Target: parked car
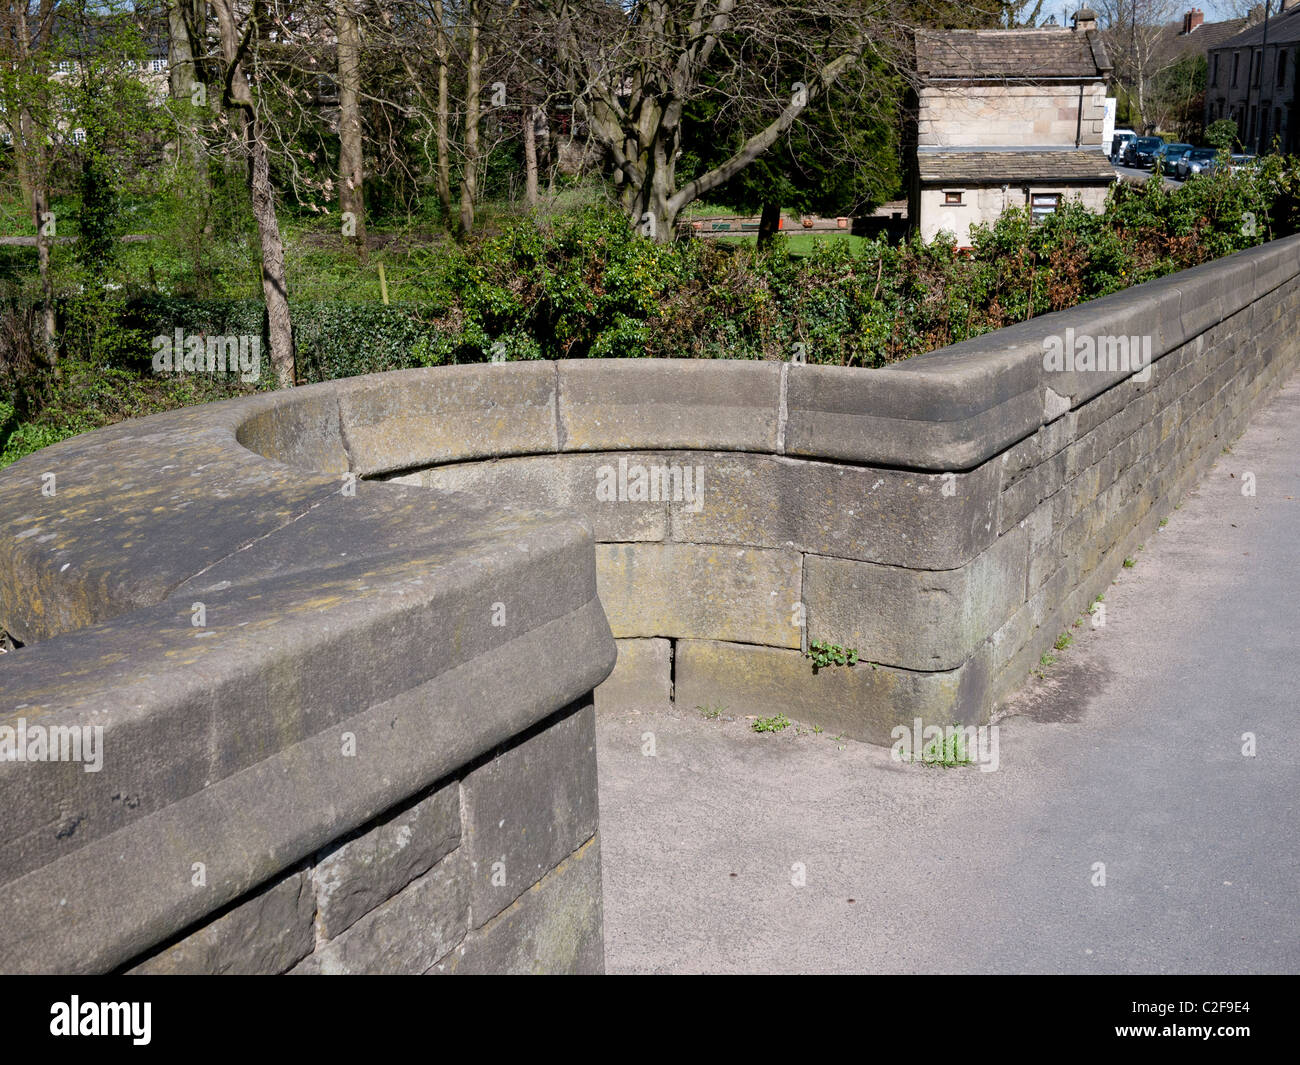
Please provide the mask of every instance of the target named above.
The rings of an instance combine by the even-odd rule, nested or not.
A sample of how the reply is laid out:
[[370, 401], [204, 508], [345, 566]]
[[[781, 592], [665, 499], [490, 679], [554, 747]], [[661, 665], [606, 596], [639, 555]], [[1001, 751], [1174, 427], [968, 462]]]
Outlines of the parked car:
[[1157, 151], [1154, 161], [1166, 175], [1172, 176], [1176, 174], [1179, 160], [1195, 147], [1190, 144], [1177, 142], [1165, 145]]
[[1211, 173], [1215, 167], [1218, 154], [1217, 150], [1212, 148], [1195, 148], [1181, 156], [1177, 163], [1177, 169], [1178, 177], [1182, 180], [1186, 180], [1192, 176]]
[[1235, 173], [1247, 168], [1251, 168], [1258, 165], [1259, 157], [1252, 153], [1233, 153], [1230, 158], [1230, 168], [1231, 172]]
[[1135, 131], [1123, 129], [1115, 130], [1109, 147], [1108, 154], [1112, 162], [1119, 162], [1122, 158], [1128, 143], [1136, 139]]
[[1165, 144], [1160, 137], [1137, 137], [1126, 145], [1124, 157], [1124, 162], [1126, 166], [1141, 168], [1153, 168], [1155, 155]]

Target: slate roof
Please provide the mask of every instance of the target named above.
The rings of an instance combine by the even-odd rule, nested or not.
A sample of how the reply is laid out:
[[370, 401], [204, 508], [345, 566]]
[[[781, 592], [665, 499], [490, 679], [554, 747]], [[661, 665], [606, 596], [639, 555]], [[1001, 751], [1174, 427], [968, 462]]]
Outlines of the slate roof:
[[1213, 23], [1203, 23], [1190, 33], [1182, 33], [1183, 21], [1172, 22], [1163, 26], [1153, 52], [1153, 64], [1159, 68], [1170, 64], [1187, 55], [1206, 54], [1221, 47], [1228, 40], [1254, 24], [1248, 18], [1239, 18]]
[[[1267, 24], [1268, 42], [1270, 46], [1277, 44], [1291, 44], [1300, 42], [1300, 6], [1295, 6], [1279, 14], [1272, 15]], [[1217, 48], [1243, 48], [1262, 45], [1265, 25], [1261, 20], [1248, 29], [1213, 46]]]
[[1101, 184], [1114, 181], [1116, 173], [1100, 150], [1035, 149], [1027, 151], [995, 151], [979, 150], [918, 152], [917, 159], [920, 179], [923, 184], [1022, 184], [1026, 182], [1079, 183]]
[[916, 30], [915, 41], [918, 73], [933, 78], [1040, 80], [1056, 77], [1102, 77], [1112, 66], [1100, 37], [1095, 31], [1078, 32], [1060, 28], [1046, 29], [974, 30]]

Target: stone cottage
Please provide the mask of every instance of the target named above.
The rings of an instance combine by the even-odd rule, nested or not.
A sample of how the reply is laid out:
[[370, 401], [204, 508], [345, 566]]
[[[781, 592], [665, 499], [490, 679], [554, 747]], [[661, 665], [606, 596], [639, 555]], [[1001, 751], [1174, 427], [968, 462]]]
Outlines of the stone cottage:
[[1106, 111], [1106, 82], [1112, 66], [1096, 28], [1096, 14], [1085, 7], [1074, 16], [1072, 28], [1055, 27], [1003, 30], [916, 30], [915, 50], [918, 85], [913, 103], [915, 159], [909, 195], [909, 219], [925, 240], [932, 240], [943, 230], [955, 235], [959, 247], [969, 245], [972, 224], [992, 222], [1008, 206], [1029, 206], [1039, 218], [1052, 212], [1067, 198], [1078, 198], [1092, 209], [1100, 209], [1116, 176], [1102, 149], [1103, 127]]

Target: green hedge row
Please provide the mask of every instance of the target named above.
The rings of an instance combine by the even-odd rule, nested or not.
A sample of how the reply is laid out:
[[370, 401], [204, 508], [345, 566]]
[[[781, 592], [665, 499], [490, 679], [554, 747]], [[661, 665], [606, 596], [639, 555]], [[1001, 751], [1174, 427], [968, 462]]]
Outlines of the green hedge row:
[[[444, 362], [431, 307], [418, 304], [396, 304], [290, 301], [300, 379], [312, 382]], [[194, 299], [149, 295], [133, 299], [128, 305], [128, 324], [146, 338], [173, 334], [178, 327], [186, 334], [254, 335], [262, 337], [263, 351], [267, 351], [265, 308], [261, 300]], [[264, 382], [271, 385], [269, 359], [263, 359]]]

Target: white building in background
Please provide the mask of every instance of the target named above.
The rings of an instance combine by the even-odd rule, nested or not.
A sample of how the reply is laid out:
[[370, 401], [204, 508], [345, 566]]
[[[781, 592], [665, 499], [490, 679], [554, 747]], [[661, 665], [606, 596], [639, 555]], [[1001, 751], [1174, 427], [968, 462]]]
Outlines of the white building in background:
[[947, 230], [961, 247], [969, 245], [971, 225], [992, 222], [1008, 206], [1029, 206], [1039, 218], [1052, 212], [1067, 198], [1077, 198], [1090, 208], [1100, 210], [1116, 175], [1103, 150], [1107, 112], [1107, 82], [1112, 66], [1096, 27], [1096, 14], [1085, 7], [1073, 17], [1073, 28], [1049, 27], [1008, 30], [918, 30], [914, 38], [919, 86], [915, 108], [915, 160], [909, 197], [909, 219], [925, 241]]

